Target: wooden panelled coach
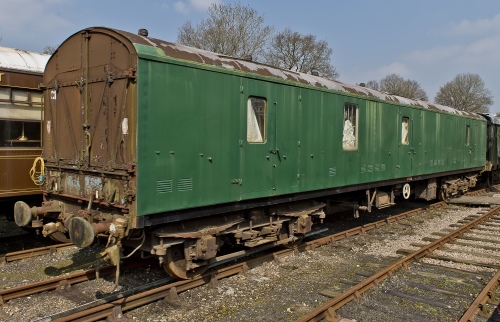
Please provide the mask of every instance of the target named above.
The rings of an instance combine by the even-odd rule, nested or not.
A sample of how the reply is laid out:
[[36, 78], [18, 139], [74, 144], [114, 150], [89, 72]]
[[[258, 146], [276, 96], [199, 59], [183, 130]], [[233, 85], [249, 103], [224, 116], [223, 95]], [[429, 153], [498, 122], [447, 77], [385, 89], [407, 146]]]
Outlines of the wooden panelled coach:
[[42, 91], [39, 87], [43, 79], [43, 71], [49, 55], [4, 47], [0, 47], [0, 212], [9, 216], [13, 215], [13, 203], [18, 200], [25, 200], [31, 203], [38, 202], [42, 200], [40, 187], [34, 184], [29, 174], [35, 158], [41, 155], [41, 123], [43, 114], [42, 105]]

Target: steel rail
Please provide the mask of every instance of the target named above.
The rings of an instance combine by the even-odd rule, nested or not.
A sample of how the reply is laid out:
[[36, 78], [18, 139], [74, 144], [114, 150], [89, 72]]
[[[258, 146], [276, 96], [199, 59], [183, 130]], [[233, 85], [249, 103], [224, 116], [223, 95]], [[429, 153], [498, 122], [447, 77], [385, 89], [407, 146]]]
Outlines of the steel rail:
[[477, 296], [474, 301], [469, 307], [467, 311], [466, 311], [458, 322], [470, 322], [475, 321], [474, 317], [479, 314], [484, 317], [490, 317], [491, 313], [487, 306], [487, 301], [496, 301], [495, 305], [497, 305], [500, 297], [498, 290], [500, 286], [500, 270], [495, 275], [484, 288]]
[[[23, 297], [43, 292], [57, 289], [68, 284], [70, 285], [90, 280], [95, 279], [95, 269], [92, 269], [81, 272], [60, 276], [46, 280], [1, 290], [0, 291], [0, 304], [4, 304], [5, 302], [16, 298]], [[101, 267], [100, 274], [111, 274], [113, 267], [107, 267], [102, 269]]]
[[[95, 279], [97, 270], [93, 269], [83, 271], [74, 273], [36, 282], [0, 290], [0, 306], [10, 300], [52, 290], [61, 289], [67, 286]], [[100, 275], [103, 276], [109, 275], [115, 272], [115, 266], [106, 266], [100, 268]], [[145, 263], [129, 263], [122, 268], [125, 269], [130, 269], [137, 268]]]
[[[439, 202], [429, 206], [413, 210], [372, 223], [367, 224], [299, 245], [290, 250], [284, 250], [244, 263], [237, 264], [228, 268], [211, 271], [196, 279], [188, 281], [180, 281], [166, 287], [171, 295], [170, 289], [176, 289], [176, 292], [182, 292], [191, 288], [206, 284], [207, 277], [209, 282], [227, 277], [244, 272], [256, 263], [265, 261], [298, 251], [309, 250], [355, 235], [363, 234], [372, 229], [401, 220], [411, 217], [425, 211], [431, 210], [446, 205], [446, 202]], [[79, 272], [17, 287], [0, 290], [0, 305], [11, 299], [30, 295], [59, 288], [64, 285], [69, 284], [69, 285], [90, 280], [95, 278], [95, 270], [88, 270], [83, 272]], [[133, 307], [128, 304], [129, 299], [133, 303], [143, 303], [141, 304], [134, 304], [133, 308], [161, 298], [165, 295], [155, 296], [153, 300], [137, 300], [127, 297], [130, 292], [137, 292], [137, 288], [114, 296], [121, 297], [123, 302], [107, 304], [107, 308], [115, 308], [119, 305], [121, 309], [128, 309]], [[113, 267], [100, 268], [103, 275], [110, 274], [113, 272]], [[69, 313], [74, 311], [78, 311], [78, 307], [68, 311], [55, 314], [54, 317], [64, 316], [64, 313]], [[100, 313], [100, 317], [110, 316], [113, 312], [107, 311], [104, 315]], [[98, 303], [102, 303], [104, 299], [95, 301], [89, 306], [94, 306]], [[41, 321], [52, 321], [51, 317], [41, 318]], [[488, 190], [482, 189], [474, 194], [480, 194]], [[155, 293], [154, 289], [147, 292]], [[136, 296], [142, 297], [138, 293]], [[185, 286], [184, 283], [191, 286]], [[76, 317], [74, 314], [70, 316]]]
[[[90, 280], [95, 279], [95, 269], [84, 271], [57, 277], [50, 279], [11, 288], [0, 290], [0, 304], [16, 298], [27, 296], [47, 291], [58, 289], [67, 284], [71, 285]], [[299, 245], [291, 250], [283, 250], [273, 253], [271, 257], [281, 256], [292, 251], [300, 251], [309, 250], [355, 235], [363, 234], [372, 229], [413, 216], [422, 212], [446, 205], [443, 201], [429, 206], [413, 210], [372, 223], [367, 224], [315, 240]], [[113, 267], [101, 268], [101, 275], [112, 274], [114, 270]], [[214, 275], [211, 272], [207, 275]], [[266, 256], [264, 260], [268, 260]]]
[[72, 243], [66, 243], [62, 244], [58, 244], [50, 246], [41, 247], [30, 249], [19, 251], [7, 253], [4, 255], [0, 256], [0, 265], [19, 260], [32, 257], [56, 253], [60, 249], [75, 247]]
[[392, 265], [378, 272], [356, 285], [347, 290], [338, 296], [328, 301], [297, 320], [297, 322], [328, 320], [333, 320], [337, 317], [335, 311], [349, 302], [360, 297], [362, 293], [379, 284], [384, 280], [394, 274], [394, 272], [402, 268], [406, 268], [414, 261], [426, 256], [443, 245], [459, 237], [463, 234], [467, 232], [473, 227], [487, 220], [500, 211], [500, 205], [485, 214], [477, 218], [455, 231], [448, 234], [398, 261]]
[[[89, 303], [65, 312], [60, 312], [37, 321], [43, 322], [54, 321], [60, 322], [67, 321], [94, 321], [112, 316], [118, 311], [118, 316], [123, 311], [130, 310], [159, 300], [164, 299], [185, 291], [235, 275], [244, 273], [249, 269], [257, 266], [264, 262], [270, 262], [280, 257], [290, 255], [295, 252], [299, 251], [310, 250], [355, 235], [363, 234], [370, 230], [411, 217], [426, 211], [445, 206], [446, 202], [440, 202], [423, 208], [416, 209], [375, 222], [334, 234], [298, 245], [290, 249], [286, 249], [271, 253], [252, 260], [240, 263], [224, 268], [213, 270], [191, 280], [179, 281], [153, 289], [128, 296], [133, 290], [126, 291], [120, 295], [112, 295], [107, 303], [103, 303], [106, 299], [99, 300], [94, 303]], [[117, 300], [116, 297], [122, 297]]]
[[38, 321], [53, 321], [57, 322], [68, 321], [94, 321], [112, 316], [114, 309], [119, 308], [120, 312], [136, 308], [160, 300], [171, 297], [172, 293], [177, 294], [209, 283], [212, 281], [228, 277], [245, 272], [248, 268], [247, 263], [240, 263], [224, 269], [218, 270], [209, 274], [205, 274], [191, 280], [185, 280], [179, 281], [150, 290], [129, 296], [96, 306], [96, 307], [72, 314], [52, 319], [45, 318]]
[[424, 207], [412, 210], [396, 215], [387, 218], [376, 222], [370, 223], [360, 226], [328, 236], [311, 241], [306, 243], [307, 249], [312, 249], [352, 236], [363, 234], [373, 229], [378, 228], [382, 226], [400, 221], [431, 210], [446, 206], [448, 204], [443, 201]]

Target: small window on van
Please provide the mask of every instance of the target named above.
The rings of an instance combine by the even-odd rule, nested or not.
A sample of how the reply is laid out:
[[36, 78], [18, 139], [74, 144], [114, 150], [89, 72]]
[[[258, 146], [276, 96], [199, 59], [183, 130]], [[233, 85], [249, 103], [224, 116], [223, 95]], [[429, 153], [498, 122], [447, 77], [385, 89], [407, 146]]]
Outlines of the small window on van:
[[409, 118], [407, 117], [403, 117], [402, 120], [402, 128], [401, 135], [402, 133], [401, 139], [401, 143], [404, 145], [408, 145], [409, 143]]
[[468, 146], [469, 146], [470, 142], [470, 125], [466, 125], [465, 138], [465, 145]]
[[258, 97], [249, 97], [247, 104], [247, 142], [252, 143], [263, 143], [266, 139], [266, 134], [265, 130], [266, 126], [266, 99]]
[[358, 105], [350, 103], [344, 103], [344, 112], [343, 121], [344, 119], [343, 132], [342, 145], [344, 150], [357, 150], [358, 122], [358, 115], [357, 117]]

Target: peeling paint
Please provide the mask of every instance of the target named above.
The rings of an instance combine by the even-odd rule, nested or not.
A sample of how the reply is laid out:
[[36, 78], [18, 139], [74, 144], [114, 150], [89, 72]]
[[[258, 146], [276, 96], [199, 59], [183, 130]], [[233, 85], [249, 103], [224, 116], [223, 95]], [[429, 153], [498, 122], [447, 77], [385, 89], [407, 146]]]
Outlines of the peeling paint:
[[[263, 76], [276, 78], [281, 80], [295, 82], [324, 89], [351, 94], [352, 95], [364, 96], [375, 99], [407, 105], [419, 108], [427, 109], [477, 118], [482, 118], [479, 114], [462, 111], [449, 107], [424, 101], [405, 98], [395, 95], [380, 92], [361, 86], [348, 84], [333, 80], [326, 79], [318, 76], [276, 68], [271, 66], [250, 61], [227, 56], [203, 50], [148, 37], [141, 36], [128, 32], [111, 29], [129, 39], [132, 43], [153, 46], [164, 51], [165, 55], [170, 57], [228, 69], [250, 73]], [[90, 30], [95, 29], [103, 29], [101, 28], [90, 28]]]
[[64, 183], [65, 189], [65, 193], [76, 195], [80, 195], [80, 182], [79, 177], [78, 175], [74, 175], [68, 174], [65, 179], [65, 185]]
[[84, 176], [85, 185], [86, 189], [85, 189], [88, 194], [96, 190], [102, 190], [103, 185], [102, 178], [98, 177], [96, 177], [85, 175], [87, 176]]
[[128, 135], [128, 118], [124, 118], [122, 121], [121, 126], [122, 130], [122, 134], [124, 135]]

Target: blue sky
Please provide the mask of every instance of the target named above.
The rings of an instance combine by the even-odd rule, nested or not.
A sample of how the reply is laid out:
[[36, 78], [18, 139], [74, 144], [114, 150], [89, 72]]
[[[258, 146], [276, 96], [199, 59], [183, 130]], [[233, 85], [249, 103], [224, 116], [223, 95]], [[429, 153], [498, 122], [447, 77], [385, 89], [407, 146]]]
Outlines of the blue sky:
[[[266, 24], [274, 26], [276, 31], [288, 28], [303, 34], [312, 34], [321, 40], [326, 40], [333, 50], [332, 62], [340, 74], [340, 81], [353, 84], [374, 79], [378, 80], [391, 73], [419, 82], [432, 102], [439, 88], [459, 73], [478, 73], [494, 96], [495, 102], [490, 110], [494, 113], [500, 112], [500, 0], [422, 0], [418, 1], [392, 0], [354, 0], [348, 1], [326, 0], [259, 0], [249, 1], [241, 0], [242, 4], [249, 5], [264, 15]], [[151, 37], [176, 42], [178, 29], [185, 21], [191, 20], [195, 24], [206, 17], [206, 10], [211, 3], [227, 3], [236, 1], [222, 0], [52, 0], [0, 0], [0, 46], [36, 51], [41, 51], [48, 45], [55, 46], [80, 29], [93, 26], [104, 26], [134, 32], [141, 28], [147, 28]]]

